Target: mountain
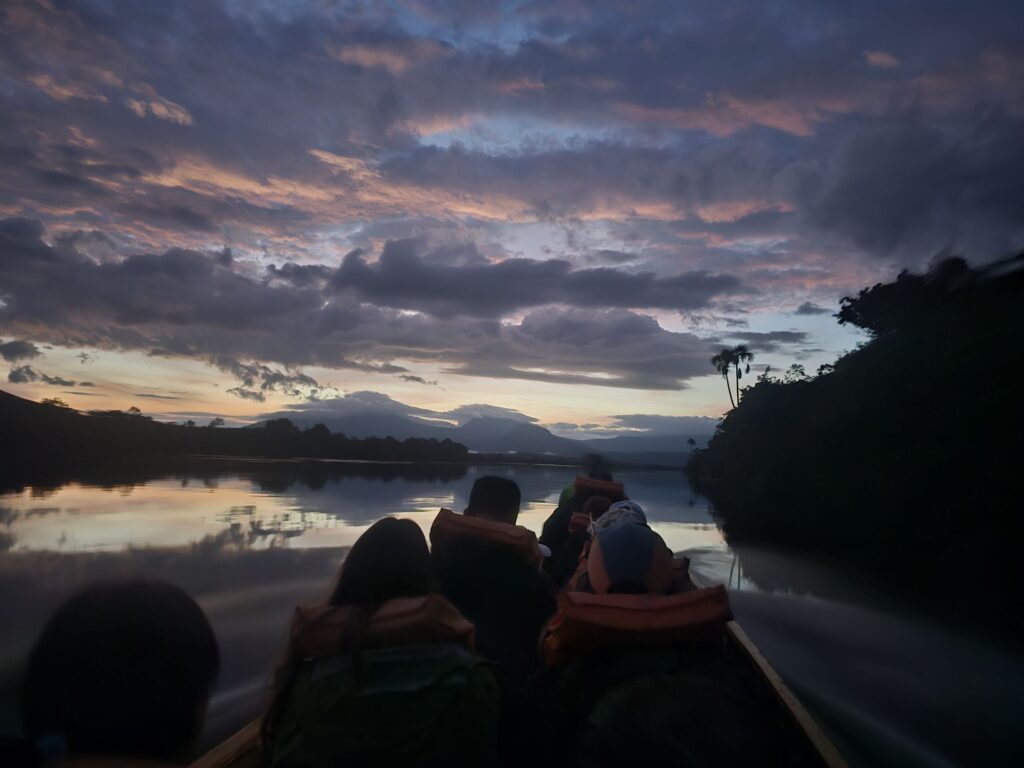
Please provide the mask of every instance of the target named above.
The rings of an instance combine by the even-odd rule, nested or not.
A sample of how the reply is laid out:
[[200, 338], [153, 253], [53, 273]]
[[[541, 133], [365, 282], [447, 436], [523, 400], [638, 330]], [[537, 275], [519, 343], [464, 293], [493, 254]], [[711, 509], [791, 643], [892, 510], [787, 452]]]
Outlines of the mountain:
[[688, 439], [692, 437], [697, 443], [698, 447], [705, 447], [712, 434], [642, 434], [640, 435], [626, 435], [609, 438], [597, 439], [592, 439], [585, 442], [594, 450], [601, 453], [633, 453], [646, 452], [689, 453]]
[[[307, 410], [275, 413], [269, 418], [286, 418], [304, 429], [322, 423], [334, 432], [341, 432], [351, 437], [392, 436], [400, 440], [412, 437], [439, 439], [447, 438], [467, 446], [471, 451], [479, 453], [517, 453], [578, 458], [590, 453], [624, 457], [629, 454], [644, 454], [644, 462], [658, 455], [667, 463], [679, 463], [689, 451], [686, 441], [692, 435], [641, 434], [599, 439], [581, 440], [557, 436], [544, 427], [520, 420], [486, 416], [474, 418], [459, 426], [398, 414], [372, 411], [350, 414], [339, 414], [328, 411]], [[695, 435], [698, 445], [705, 445], [710, 435]]]
[[544, 427], [526, 422], [490, 417], [479, 417], [471, 420], [462, 425], [451, 430], [454, 434], [453, 439], [469, 447], [471, 451], [490, 453], [524, 453], [549, 454], [570, 457], [578, 457], [588, 452], [589, 448], [583, 442], [556, 436]]

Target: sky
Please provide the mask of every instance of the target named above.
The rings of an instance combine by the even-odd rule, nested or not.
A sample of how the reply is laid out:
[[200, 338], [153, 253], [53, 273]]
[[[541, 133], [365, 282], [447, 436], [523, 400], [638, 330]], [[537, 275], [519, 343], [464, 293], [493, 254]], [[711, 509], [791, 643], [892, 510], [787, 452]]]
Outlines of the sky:
[[78, 409], [135, 407], [163, 419], [226, 417], [239, 424], [285, 408], [347, 408], [372, 399], [435, 415], [492, 405], [575, 436], [644, 431], [683, 417], [718, 417], [730, 407], [725, 386], [708, 361], [721, 347], [747, 343], [760, 366], [817, 368], [865, 340], [832, 317], [842, 297], [953, 252], [982, 263], [1024, 247], [1024, 7], [1018, 2], [699, 2], [311, 2], [5, 0], [0, 6], [0, 355], [0, 388], [28, 398], [59, 397]]

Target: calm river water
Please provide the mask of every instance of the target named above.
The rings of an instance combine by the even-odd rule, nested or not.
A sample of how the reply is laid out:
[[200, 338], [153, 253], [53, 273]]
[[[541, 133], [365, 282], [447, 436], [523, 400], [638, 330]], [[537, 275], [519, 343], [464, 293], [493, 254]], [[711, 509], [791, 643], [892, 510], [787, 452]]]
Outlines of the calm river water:
[[[0, 734], [17, 731], [16, 694], [22, 660], [46, 618], [62, 599], [89, 581], [139, 573], [176, 582], [195, 595], [210, 617], [221, 644], [224, 667], [208, 720], [206, 743], [216, 742], [257, 714], [270, 668], [279, 652], [292, 605], [322, 597], [348, 546], [374, 521], [388, 514], [413, 519], [426, 531], [440, 506], [462, 510], [475, 477], [498, 473], [518, 480], [524, 500], [520, 523], [538, 531], [575, 471], [561, 467], [446, 467], [323, 463], [287, 465], [253, 462], [242, 466], [194, 468], [173, 474], [154, 472], [0, 489]], [[827, 728], [854, 765], [1024, 765], [1020, 733], [1024, 720], [1024, 655], [957, 628], [955, 615], [944, 621], [928, 618], [826, 565], [775, 551], [730, 549], [716, 525], [707, 500], [693, 493], [681, 472], [635, 470], [619, 473], [630, 496], [644, 507], [652, 524], [674, 551], [688, 553], [703, 580], [730, 584], [737, 618], [773, 664]]]

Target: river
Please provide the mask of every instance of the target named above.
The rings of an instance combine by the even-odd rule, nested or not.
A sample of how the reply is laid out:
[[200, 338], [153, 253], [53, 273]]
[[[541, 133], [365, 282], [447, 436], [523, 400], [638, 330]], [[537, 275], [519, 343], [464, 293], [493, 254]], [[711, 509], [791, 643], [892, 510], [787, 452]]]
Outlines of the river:
[[[197, 598], [211, 620], [222, 648], [222, 674], [210, 708], [204, 741], [213, 744], [257, 714], [268, 674], [281, 648], [292, 605], [322, 597], [349, 545], [374, 521], [387, 514], [410, 518], [427, 531], [439, 507], [464, 508], [473, 479], [485, 473], [512, 476], [524, 491], [520, 523], [538, 531], [574, 472], [571, 468], [539, 466], [461, 468], [440, 465], [294, 464], [251, 463], [174, 472], [136, 472], [24, 487], [0, 486], [0, 734], [17, 731], [17, 682], [25, 655], [48, 615], [68, 594], [96, 579], [142, 574], [180, 584]], [[695, 571], [704, 581], [730, 584], [736, 618], [838, 743], [853, 766], [1024, 765], [1021, 730], [1024, 720], [1024, 654], [958, 625], [955, 612], [937, 618], [825, 563], [775, 550], [731, 549], [722, 536], [707, 500], [692, 491], [681, 472], [630, 469], [618, 475], [672, 550], [691, 556]]]

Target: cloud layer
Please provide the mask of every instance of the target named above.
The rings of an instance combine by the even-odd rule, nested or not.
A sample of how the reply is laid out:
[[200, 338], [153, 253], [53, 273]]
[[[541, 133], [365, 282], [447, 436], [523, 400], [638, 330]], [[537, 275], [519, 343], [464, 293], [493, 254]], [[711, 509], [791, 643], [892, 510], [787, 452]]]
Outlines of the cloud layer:
[[[245, 399], [261, 401], [272, 390], [295, 396], [313, 396], [321, 385], [297, 368], [311, 365], [384, 374], [407, 373], [400, 361], [426, 361], [463, 375], [654, 389], [681, 388], [687, 379], [705, 373], [711, 343], [695, 335], [664, 330], [655, 318], [616, 306], [657, 307], [675, 296], [665, 285], [679, 285], [676, 302], [702, 306], [719, 286], [737, 285], [730, 278], [700, 275], [666, 279], [620, 273], [613, 269], [569, 271], [565, 262], [503, 261], [468, 272], [449, 273], [445, 279], [466, 281], [453, 290], [439, 290], [440, 278], [407, 281], [404, 271], [382, 267], [368, 284], [351, 276], [352, 255], [334, 273], [322, 269], [312, 277], [295, 269], [274, 269], [262, 274], [224, 252], [206, 254], [178, 249], [101, 262], [87, 257], [72, 243], [47, 244], [41, 222], [27, 219], [0, 220], [0, 282], [5, 289], [0, 321], [10, 331], [54, 344], [140, 350], [149, 354], [202, 358], [232, 375], [240, 383], [231, 393]], [[540, 271], [550, 279], [548, 290], [531, 290], [524, 277], [521, 292], [506, 293], [510, 274]], [[558, 302], [562, 304], [525, 313], [517, 323], [492, 319], [513, 310]], [[426, 266], [410, 251], [407, 261], [427, 275], [452, 268]], [[615, 284], [640, 285], [644, 288], [622, 295]], [[504, 309], [489, 312], [477, 293]], [[409, 246], [409, 242], [385, 245], [384, 254]]]
[[[324, 395], [331, 387], [301, 370], [310, 366], [402, 377], [406, 383], [443, 384], [445, 374], [672, 390], [705, 373], [714, 344], [742, 340], [763, 352], [820, 343], [798, 331], [759, 326], [741, 335], [729, 332], [758, 313], [810, 319], [850, 292], [951, 249], [981, 261], [1024, 246], [1024, 94], [1023, 9], [1008, 0], [987, 3], [983, 14], [965, 4], [929, 2], [830, 4], [799, 0], [770, 3], [502, 3], [256, 4], [201, 0], [170, 4], [10, 0], [0, 16], [0, 332], [2, 357], [21, 371], [43, 345], [119, 349], [204, 360], [233, 377], [238, 398]], [[700, 318], [703, 336], [667, 328], [693, 327]]]

